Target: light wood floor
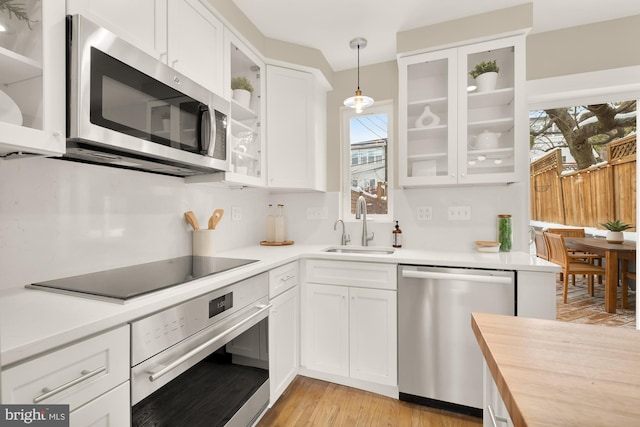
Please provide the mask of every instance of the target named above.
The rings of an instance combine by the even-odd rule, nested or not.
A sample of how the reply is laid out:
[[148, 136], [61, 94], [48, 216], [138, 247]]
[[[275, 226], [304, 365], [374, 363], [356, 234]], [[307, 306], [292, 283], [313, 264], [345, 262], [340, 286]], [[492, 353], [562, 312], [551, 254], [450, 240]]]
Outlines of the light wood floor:
[[364, 427], [385, 426], [409, 427], [414, 426], [473, 427], [482, 426], [481, 419], [455, 414], [405, 402], [368, 392], [305, 377], [299, 375], [276, 403], [258, 423], [258, 427], [277, 426], [283, 427], [298, 426], [308, 426], [347, 427], [360, 426]]
[[[482, 424], [480, 419], [455, 414], [422, 406], [399, 401], [372, 393], [305, 377], [298, 376], [274, 406], [265, 415], [259, 423], [259, 427], [329, 426], [333, 427], [372, 426], [421, 426], [476, 427]], [[630, 308], [626, 309], [618, 308], [616, 315], [604, 312], [604, 286], [595, 284], [595, 296], [588, 295], [586, 281], [579, 277], [575, 286], [570, 286], [567, 305], [562, 302], [562, 282], [557, 282], [557, 319], [562, 321], [595, 324], [626, 328], [635, 328], [636, 304], [635, 290], [629, 292]]]

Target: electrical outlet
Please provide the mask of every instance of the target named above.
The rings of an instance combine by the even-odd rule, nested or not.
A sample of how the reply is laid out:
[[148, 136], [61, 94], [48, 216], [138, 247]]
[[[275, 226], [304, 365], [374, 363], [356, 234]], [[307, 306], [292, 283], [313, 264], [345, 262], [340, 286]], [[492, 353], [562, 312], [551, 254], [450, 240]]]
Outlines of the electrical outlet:
[[307, 208], [306, 213], [307, 220], [324, 220], [328, 219], [328, 211], [327, 207], [315, 207], [311, 208]]
[[231, 217], [232, 221], [237, 221], [241, 220], [241, 208], [239, 207], [232, 207]]
[[467, 221], [471, 220], [471, 206], [450, 206], [448, 209], [448, 220], [453, 221]]
[[417, 207], [417, 220], [420, 221], [431, 221], [432, 219], [432, 207], [428, 207], [422, 206], [421, 207]]

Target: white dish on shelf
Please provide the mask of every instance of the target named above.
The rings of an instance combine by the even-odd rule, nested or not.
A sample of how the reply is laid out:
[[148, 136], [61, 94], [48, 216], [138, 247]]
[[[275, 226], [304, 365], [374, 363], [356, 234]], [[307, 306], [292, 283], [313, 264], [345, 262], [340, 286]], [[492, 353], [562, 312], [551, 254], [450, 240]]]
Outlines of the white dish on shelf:
[[423, 160], [419, 161], [413, 162], [412, 167], [412, 176], [416, 177], [419, 176], [437, 176], [437, 165], [436, 160]]
[[18, 125], [22, 125], [23, 119], [22, 114], [18, 106], [12, 98], [0, 89], [0, 122], [3, 122]]

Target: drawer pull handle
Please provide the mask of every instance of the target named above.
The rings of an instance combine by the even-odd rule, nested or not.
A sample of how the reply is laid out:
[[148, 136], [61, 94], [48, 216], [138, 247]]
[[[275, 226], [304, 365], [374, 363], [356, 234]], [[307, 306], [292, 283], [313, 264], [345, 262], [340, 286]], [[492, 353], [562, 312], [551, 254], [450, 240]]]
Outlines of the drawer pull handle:
[[291, 275], [286, 277], [281, 279], [282, 282], [285, 282], [289, 280], [294, 278], [295, 276], [296, 275]]
[[92, 371], [85, 370], [81, 371], [81, 376], [62, 385], [53, 389], [49, 389], [47, 386], [42, 389], [43, 394], [34, 398], [32, 403], [36, 404], [76, 385], [105, 371], [107, 367], [103, 366]]
[[508, 420], [506, 417], [496, 416], [493, 411], [491, 405], [487, 405], [487, 407], [491, 421], [492, 425], [496, 427], [498, 426], [497, 422], [508, 424]]

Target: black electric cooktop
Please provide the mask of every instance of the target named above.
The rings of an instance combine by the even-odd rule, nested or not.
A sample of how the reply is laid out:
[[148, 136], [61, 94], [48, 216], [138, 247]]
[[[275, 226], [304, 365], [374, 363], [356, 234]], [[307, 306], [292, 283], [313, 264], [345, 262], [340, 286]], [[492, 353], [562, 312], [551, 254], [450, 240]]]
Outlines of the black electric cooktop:
[[27, 286], [31, 288], [68, 293], [77, 293], [90, 297], [118, 302], [124, 302], [132, 298], [170, 287], [186, 283], [193, 280], [212, 275], [252, 263], [258, 260], [212, 257], [187, 256], [120, 268], [36, 283]]

